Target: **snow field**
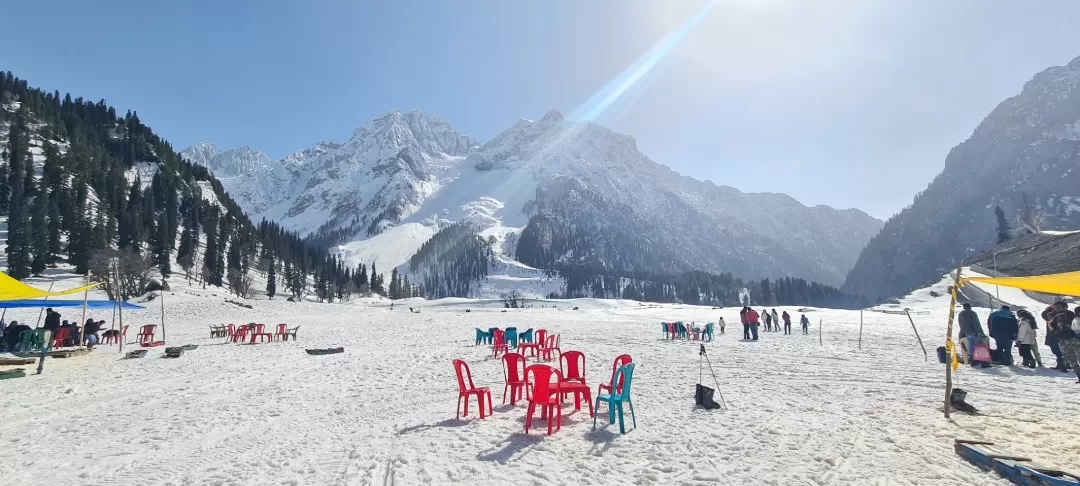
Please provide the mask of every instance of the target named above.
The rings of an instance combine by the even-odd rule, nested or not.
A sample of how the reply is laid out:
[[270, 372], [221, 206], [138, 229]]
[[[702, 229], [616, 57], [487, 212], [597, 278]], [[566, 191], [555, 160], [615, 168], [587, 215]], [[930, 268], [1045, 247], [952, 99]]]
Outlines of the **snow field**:
[[[927, 300], [916, 305], [932, 314], [914, 317], [931, 358], [926, 363], [905, 317], [866, 312], [862, 351], [858, 349], [859, 311], [810, 311], [811, 335], [762, 333], [759, 343], [742, 342], [737, 310], [590, 300], [536, 302], [536, 308], [501, 311], [496, 302], [461, 299], [398, 302], [392, 312], [386, 304], [329, 304], [250, 301], [251, 310], [224, 302], [224, 294], [192, 289], [165, 295], [169, 344], [201, 344], [178, 359], [163, 359], [159, 348], [141, 360], [120, 360], [116, 347], [100, 347], [87, 357], [47, 360], [45, 375], [4, 381], [0, 407], [9, 411], [0, 427], [7, 448], [0, 474], [6, 484], [494, 484], [809, 484], [994, 485], [1007, 483], [964, 462], [951, 451], [953, 437], [993, 440], [1039, 461], [1080, 470], [1080, 428], [1072, 417], [1080, 400], [1074, 378], [1054, 372], [995, 368], [984, 370], [959, 369], [958, 383], [985, 415], [942, 417], [944, 367], [933, 356], [944, 332], [947, 300]], [[537, 416], [530, 436], [522, 434], [526, 404], [501, 405], [503, 371], [486, 346], [474, 346], [474, 328], [544, 328], [562, 335], [562, 349], [584, 351], [591, 389], [609, 377], [614, 356], [629, 352], [637, 365], [632, 393], [639, 427], [622, 436], [600, 416], [595, 433], [585, 407], [578, 413], [567, 399], [562, 430], [546, 438], [546, 423]], [[730, 411], [704, 411], [693, 408], [693, 386], [698, 380], [698, 343], [662, 340], [660, 320], [713, 321], [724, 315], [728, 333], [705, 345]], [[299, 342], [235, 345], [208, 338], [208, 324], [251, 322], [300, 324]], [[479, 421], [474, 399], [467, 420], [455, 421], [456, 388], [451, 359], [467, 360], [477, 385], [489, 387], [495, 399], [494, 415]], [[156, 307], [124, 314], [131, 326], [159, 322]], [[303, 348], [345, 346], [345, 354], [308, 357]], [[30, 319], [37, 313], [23, 309], [8, 318]], [[824, 323], [823, 345], [818, 345], [818, 319]]]

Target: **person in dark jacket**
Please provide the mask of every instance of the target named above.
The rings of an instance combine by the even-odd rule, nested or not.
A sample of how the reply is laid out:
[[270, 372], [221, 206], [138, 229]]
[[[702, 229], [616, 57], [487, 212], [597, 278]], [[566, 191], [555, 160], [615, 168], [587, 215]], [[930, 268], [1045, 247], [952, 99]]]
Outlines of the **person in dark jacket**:
[[972, 366], [977, 366], [971, 358], [975, 345], [981, 343], [985, 334], [977, 314], [972, 309], [970, 303], [963, 303], [963, 309], [958, 315], [958, 338], [962, 343], [964, 350], [969, 362]]
[[22, 332], [32, 330], [28, 325], [21, 324], [17, 321], [12, 321], [5, 333], [5, 339], [7, 343], [7, 347], [8, 351], [14, 351], [20, 342]]
[[756, 341], [758, 340], [759, 322], [759, 313], [751, 308], [748, 311], [746, 316], [748, 324], [750, 325], [751, 335], [751, 340]]
[[772, 319], [771, 315], [767, 309], [763, 309], [760, 315], [764, 321], [765, 327], [766, 332], [772, 332]]
[[809, 319], [803, 314], [802, 316], [801, 314], [800, 322], [802, 330], [802, 334], [806, 335], [808, 332]]
[[1018, 333], [1018, 320], [1008, 305], [1004, 305], [988, 317], [990, 336], [994, 338], [999, 362], [1008, 366], [1013, 366], [1012, 348]]
[[105, 321], [95, 321], [92, 319], [88, 319], [83, 329], [84, 333], [83, 338], [88, 348], [92, 348], [99, 343], [99, 339], [98, 333]]
[[55, 333], [57, 329], [59, 329], [61, 325], [61, 315], [50, 308], [46, 308], [46, 316], [44, 320], [44, 328]]
[[1050, 348], [1056, 359], [1056, 364], [1053, 369], [1063, 372], [1067, 372], [1069, 368], [1067, 361], [1063, 359], [1063, 355], [1059, 346], [1059, 335], [1053, 323], [1056, 315], [1067, 310], [1067, 305], [1063, 302], [1059, 301], [1045, 308], [1041, 315], [1046, 323], [1046, 337], [1044, 343]]
[[1056, 313], [1052, 322], [1052, 325], [1057, 335], [1057, 341], [1064, 363], [1067, 367], [1071, 367], [1078, 378], [1078, 382], [1080, 382], [1080, 338], [1073, 327], [1073, 324], [1077, 317], [1076, 312], [1066, 309]]
[[784, 333], [790, 336], [791, 332], [791, 317], [786, 310], [782, 315], [784, 326]]

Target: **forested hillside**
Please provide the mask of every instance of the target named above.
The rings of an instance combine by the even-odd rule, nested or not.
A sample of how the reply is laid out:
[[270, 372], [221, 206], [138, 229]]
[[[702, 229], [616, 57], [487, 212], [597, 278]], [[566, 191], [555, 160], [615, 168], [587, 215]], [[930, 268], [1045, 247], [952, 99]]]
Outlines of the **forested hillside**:
[[[240, 295], [251, 294], [252, 273], [259, 272], [267, 279], [267, 293], [273, 296], [280, 289], [298, 297], [309, 290], [309, 276], [314, 276], [320, 296], [331, 298], [347, 293], [346, 282], [361, 283], [322, 249], [311, 245], [273, 223], [252, 223], [206, 168], [186, 162], [133, 111], [121, 115], [103, 100], [96, 102], [33, 88], [10, 72], [0, 73], [0, 212], [8, 215], [7, 272], [18, 279], [41, 273], [48, 267], [67, 262], [80, 274], [92, 268], [97, 279], [107, 273], [109, 260], [118, 257], [125, 275], [134, 273], [143, 282], [152, 269], [166, 279], [179, 271], [208, 285], [225, 286]], [[138, 285], [119, 288], [125, 298], [141, 290]]]

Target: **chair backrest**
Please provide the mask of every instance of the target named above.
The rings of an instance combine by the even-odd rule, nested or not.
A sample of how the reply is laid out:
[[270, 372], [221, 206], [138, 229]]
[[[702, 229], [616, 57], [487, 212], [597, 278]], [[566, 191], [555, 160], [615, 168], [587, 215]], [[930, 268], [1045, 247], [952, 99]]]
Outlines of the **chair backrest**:
[[140, 334], [153, 334], [156, 328], [156, 325], [144, 325], [140, 327]]
[[263, 324], [256, 324], [255, 327], [254, 334], [263, 334], [264, 332], [265, 325]]
[[281, 335], [285, 334], [287, 329], [287, 324], [283, 323], [279, 323], [277, 326], [276, 334]]
[[506, 383], [519, 382], [524, 380], [525, 363], [525, 357], [519, 353], [505, 353], [502, 358], [504, 375], [504, 379]]
[[546, 342], [543, 343], [543, 347], [548, 349], [557, 348], [556, 340], [558, 335], [550, 335], [546, 337]]
[[547, 330], [543, 329], [538, 329], [535, 331], [536, 337], [536, 342], [541, 345], [544, 345], [547, 333]]
[[510, 327], [505, 330], [505, 338], [507, 342], [512, 341], [516, 341], [518, 336], [516, 328]]
[[227, 327], [228, 334], [234, 334], [236, 331], [236, 327], [233, 323], [229, 323]]
[[122, 328], [120, 333], [122, 337], [123, 335], [125, 338], [129, 327], [129, 325], [124, 325]]
[[628, 354], [618, 355], [614, 361], [611, 375], [612, 393], [617, 393], [621, 390], [623, 385], [622, 381], [616, 381], [618, 369], [623, 366], [632, 362], [632, 357]]
[[630, 400], [632, 378], [635, 365], [634, 363], [628, 363], [619, 368], [613, 381], [617, 381], [622, 385], [620, 389], [612, 392], [612, 397], [620, 401], [626, 401]]
[[526, 382], [532, 385], [532, 400], [538, 402], [546, 402], [553, 392], [551, 378], [554, 375], [557, 379], [556, 383], [562, 380], [562, 376], [559, 370], [547, 365], [541, 364], [534, 364], [525, 369]]
[[456, 358], [453, 362], [460, 392], [464, 392], [475, 388], [471, 375], [471, 371], [468, 365], [465, 361]]
[[71, 330], [70, 328], [58, 328], [53, 337], [53, 340], [60, 340], [67, 339], [68, 335]]
[[676, 328], [675, 323], [671, 322], [672, 323], [667, 323], [668, 328], [668, 332], [671, 334], [675, 334], [676, 332]]
[[495, 329], [493, 339], [493, 345], [496, 346], [505, 345], [505, 332], [499, 329]]
[[586, 370], [585, 361], [585, 357], [583, 353], [579, 351], [566, 351], [560, 355], [560, 370], [563, 374], [565, 379], [584, 379]]

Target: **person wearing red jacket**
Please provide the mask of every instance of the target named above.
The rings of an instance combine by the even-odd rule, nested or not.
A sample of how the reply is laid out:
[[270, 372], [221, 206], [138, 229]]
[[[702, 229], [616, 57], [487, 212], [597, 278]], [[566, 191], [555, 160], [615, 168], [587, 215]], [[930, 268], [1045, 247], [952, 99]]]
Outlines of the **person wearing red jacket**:
[[756, 341], [758, 340], [759, 313], [751, 308], [748, 311], [746, 315], [747, 321], [750, 326], [752, 336], [751, 340]]

